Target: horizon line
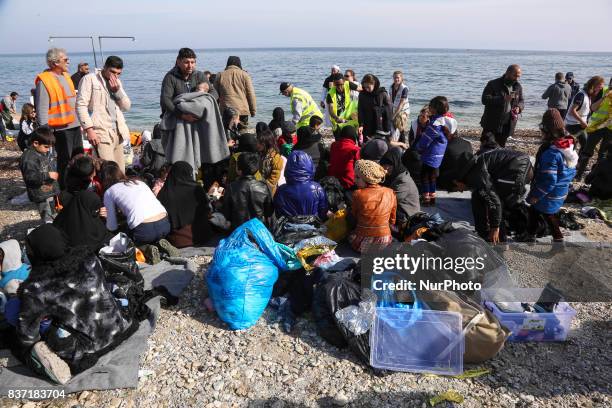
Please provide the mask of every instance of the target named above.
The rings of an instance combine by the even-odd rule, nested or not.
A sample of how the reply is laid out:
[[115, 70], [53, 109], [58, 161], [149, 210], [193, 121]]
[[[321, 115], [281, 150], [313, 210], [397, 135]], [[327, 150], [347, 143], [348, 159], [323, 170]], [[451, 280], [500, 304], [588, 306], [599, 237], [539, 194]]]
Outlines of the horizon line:
[[[326, 47], [313, 46], [309, 47], [218, 47], [192, 48], [196, 51], [249, 51], [272, 50], [280, 51], [299, 50], [327, 50], [331, 51], [335, 50], [339, 51], [348, 50], [396, 50], [401, 51], [408, 50], [429, 51], [427, 50], [448, 51], [494, 51], [517, 52], [565, 53], [594, 54], [611, 54], [612, 51], [601, 51], [583, 50], [579, 51], [573, 50], [539, 50], [535, 49], [531, 50], [510, 49], [474, 48], [469, 48], [465, 47], [459, 48], [417, 47], [378, 47], [374, 46], [362, 47]], [[116, 53], [162, 52], [175, 52], [181, 48], [150, 49], [112, 50], [104, 51], [105, 55], [111, 52]], [[35, 56], [44, 55], [44, 52], [16, 53], [9, 53], [0, 53], [1, 57], [24, 56]], [[74, 51], [73, 54], [89, 54], [92, 50]]]

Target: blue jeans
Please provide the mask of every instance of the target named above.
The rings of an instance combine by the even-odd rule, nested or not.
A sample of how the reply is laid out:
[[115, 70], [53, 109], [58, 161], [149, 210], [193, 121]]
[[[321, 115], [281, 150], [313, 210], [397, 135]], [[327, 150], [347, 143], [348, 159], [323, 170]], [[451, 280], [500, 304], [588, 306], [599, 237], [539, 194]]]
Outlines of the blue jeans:
[[137, 227], [130, 231], [132, 237], [136, 245], [139, 245], [155, 243], [169, 234], [171, 229], [170, 223], [167, 216], [162, 219], [157, 221], [144, 223], [139, 224]]

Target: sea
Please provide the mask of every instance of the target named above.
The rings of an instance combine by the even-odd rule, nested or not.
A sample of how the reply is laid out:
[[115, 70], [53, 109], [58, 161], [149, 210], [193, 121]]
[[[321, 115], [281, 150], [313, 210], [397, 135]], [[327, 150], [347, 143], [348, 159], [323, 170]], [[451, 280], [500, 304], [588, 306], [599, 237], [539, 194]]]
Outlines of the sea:
[[[257, 115], [251, 119], [253, 124], [258, 121], [268, 122], [275, 107], [279, 106], [289, 111], [289, 99], [279, 94], [279, 83], [286, 81], [308, 91], [316, 101], [320, 100], [323, 81], [328, 76], [332, 65], [337, 64], [343, 69], [354, 69], [359, 81], [366, 73], [374, 73], [380, 80], [382, 86], [389, 88], [392, 82], [392, 73], [397, 70], [404, 71], [406, 84], [410, 89], [411, 118], [415, 118], [422, 106], [435, 96], [442, 95], [447, 97], [461, 128], [477, 128], [483, 111], [481, 95], [487, 81], [501, 76], [509, 64], [520, 64], [523, 75], [521, 79], [525, 100], [525, 109], [519, 121], [518, 128], [537, 128], [547, 104], [540, 96], [554, 80], [554, 73], [572, 71], [577, 82], [582, 85], [593, 75], [602, 75], [608, 81], [612, 73], [612, 53], [524, 51], [451, 49], [271, 48], [267, 49], [211, 49], [197, 50], [197, 70], [216, 72], [224, 70], [228, 56], [237, 54], [241, 59], [243, 68], [252, 76], [257, 98]], [[173, 67], [178, 50], [142, 51], [105, 51], [105, 55], [118, 55], [125, 61], [121, 79], [132, 102], [131, 110], [125, 114], [129, 127], [133, 130], [151, 130], [159, 120], [160, 111], [159, 100], [161, 82], [166, 72]], [[19, 92], [18, 108], [27, 101], [36, 75], [46, 67], [44, 54], [0, 55], [0, 94], [6, 95], [12, 91]], [[92, 68], [95, 62], [92, 53], [72, 52], [66, 46], [71, 62], [71, 73], [75, 71], [79, 61], [87, 61]], [[98, 66], [102, 65], [98, 54]]]

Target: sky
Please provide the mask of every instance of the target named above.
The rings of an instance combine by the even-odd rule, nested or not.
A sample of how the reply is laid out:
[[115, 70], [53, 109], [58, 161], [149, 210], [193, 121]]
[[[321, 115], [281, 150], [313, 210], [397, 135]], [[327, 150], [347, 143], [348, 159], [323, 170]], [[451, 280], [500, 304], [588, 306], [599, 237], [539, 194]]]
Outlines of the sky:
[[[612, 0], [349, 0], [345, 3], [326, 0], [293, 1], [251, 0], [212, 1], [192, 0], [78, 0], [0, 0], [0, 53], [43, 53], [49, 48], [48, 35], [95, 35], [136, 36], [136, 42], [121, 40], [104, 40], [104, 48], [110, 50], [144, 50], [175, 49], [186, 46], [196, 49], [219, 48], [308, 47], [348, 47], [437, 48], [612, 52]], [[85, 40], [63, 40], [57, 44], [73, 51], [90, 51], [92, 46]]]

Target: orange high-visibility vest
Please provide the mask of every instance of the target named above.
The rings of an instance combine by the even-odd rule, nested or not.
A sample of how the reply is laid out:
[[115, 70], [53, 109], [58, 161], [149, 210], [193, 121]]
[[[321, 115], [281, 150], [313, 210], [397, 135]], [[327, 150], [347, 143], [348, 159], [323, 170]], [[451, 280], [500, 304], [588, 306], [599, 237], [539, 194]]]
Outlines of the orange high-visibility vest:
[[42, 81], [49, 95], [50, 102], [48, 110], [48, 125], [52, 127], [63, 127], [75, 121], [75, 113], [70, 104], [70, 98], [76, 98], [76, 93], [71, 78], [66, 72], [62, 73], [71, 91], [71, 95], [66, 95], [65, 90], [52, 71], [46, 71], [39, 74], [35, 80], [35, 85]]

